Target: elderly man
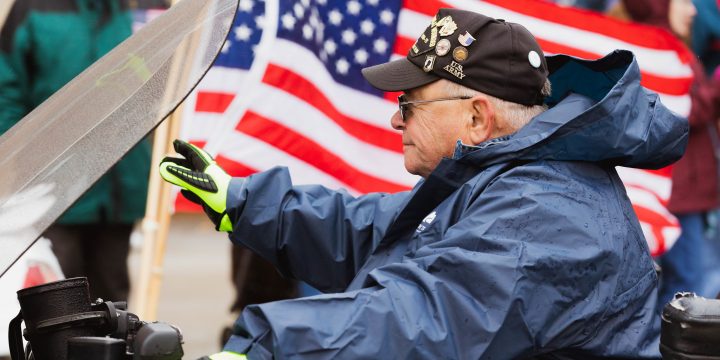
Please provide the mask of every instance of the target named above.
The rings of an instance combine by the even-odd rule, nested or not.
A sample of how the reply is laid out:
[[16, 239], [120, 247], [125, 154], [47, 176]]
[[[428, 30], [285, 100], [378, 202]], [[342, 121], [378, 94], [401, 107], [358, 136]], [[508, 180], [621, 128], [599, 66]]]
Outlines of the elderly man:
[[[658, 358], [659, 320], [654, 314], [657, 278], [638, 222], [614, 166], [662, 167], [678, 159], [685, 147], [688, 125], [661, 105], [657, 96], [639, 86], [639, 70], [631, 53], [619, 51], [595, 62], [559, 56], [548, 59], [549, 67], [534, 37], [522, 26], [466, 11], [441, 9], [404, 59], [364, 69], [366, 80], [383, 91], [403, 90], [399, 111], [390, 119], [393, 127], [402, 131], [406, 170], [424, 177], [410, 193], [373, 194], [357, 197], [318, 186], [293, 186], [286, 169], [278, 168], [245, 178], [229, 178], [204, 151], [179, 141], [175, 148], [185, 159], [168, 158], [160, 165], [164, 179], [183, 187], [187, 197], [203, 204], [219, 230], [230, 232], [230, 238], [269, 259], [285, 274], [306, 281], [329, 294], [247, 307], [223, 353], [210, 359], [252, 358], [371, 359], [491, 359], [538, 358], [557, 359]], [[553, 96], [549, 96], [548, 72], [553, 83]]]

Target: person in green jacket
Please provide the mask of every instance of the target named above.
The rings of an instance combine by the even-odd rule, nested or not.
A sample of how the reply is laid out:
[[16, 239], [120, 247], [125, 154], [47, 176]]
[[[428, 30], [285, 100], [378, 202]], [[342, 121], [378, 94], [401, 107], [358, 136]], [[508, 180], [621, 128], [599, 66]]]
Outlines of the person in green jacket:
[[[28, 113], [90, 65], [131, 35], [131, 15], [126, 0], [20, 0], [15, 2], [0, 33], [0, 133], [4, 133]], [[150, 143], [144, 139], [76, 202], [44, 235], [51, 240], [62, 269], [67, 277], [88, 276], [92, 296], [114, 301], [127, 301], [129, 289], [127, 262], [130, 236], [134, 222], [144, 217], [150, 162]]]

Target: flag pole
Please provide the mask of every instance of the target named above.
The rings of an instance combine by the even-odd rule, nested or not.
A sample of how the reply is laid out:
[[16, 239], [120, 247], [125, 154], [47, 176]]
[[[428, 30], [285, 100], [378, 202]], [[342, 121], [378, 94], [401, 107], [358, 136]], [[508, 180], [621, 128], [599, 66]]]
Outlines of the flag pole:
[[0, 2], [0, 28], [2, 28], [13, 5], [15, 1], [16, 0], [5, 0]]
[[134, 295], [131, 304], [136, 314], [142, 319], [148, 321], [156, 320], [157, 306], [163, 273], [163, 265], [165, 249], [170, 220], [170, 187], [160, 179], [155, 167], [165, 154], [169, 153], [168, 144], [173, 137], [174, 128], [179, 121], [178, 116], [174, 113], [154, 130], [152, 158], [145, 217], [143, 219], [141, 225], [143, 244], [141, 251], [141, 262], [137, 284], [134, 288]]
[[[145, 321], [153, 321], [157, 319], [157, 310], [162, 282], [164, 257], [170, 224], [171, 202], [171, 188], [169, 184], [162, 180], [156, 167], [164, 156], [173, 151], [172, 142], [179, 134], [180, 124], [183, 105], [181, 104], [170, 116], [156, 128], [153, 134], [153, 141], [151, 167], [145, 216], [142, 221], [141, 228], [143, 243], [141, 250], [141, 261], [133, 297], [130, 303], [135, 314]], [[182, 76], [182, 62], [177, 57], [173, 62], [168, 81], [169, 87], [179, 82], [172, 80]], [[171, 6], [179, 2], [181, 0], [172, 0]], [[168, 88], [167, 93], [172, 93], [175, 89]], [[193, 52], [188, 49], [185, 53], [189, 54]], [[190, 46], [193, 50], [196, 46]]]

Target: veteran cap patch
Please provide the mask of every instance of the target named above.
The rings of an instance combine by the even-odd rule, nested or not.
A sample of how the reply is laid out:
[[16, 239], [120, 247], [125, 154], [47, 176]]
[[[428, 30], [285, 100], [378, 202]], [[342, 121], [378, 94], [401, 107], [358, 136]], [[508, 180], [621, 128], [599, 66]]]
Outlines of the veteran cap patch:
[[470, 11], [443, 8], [434, 16], [429, 25], [410, 49], [406, 58], [401, 59], [363, 69], [363, 75], [376, 88], [386, 91], [399, 91], [412, 89], [432, 82], [442, 78], [508, 101], [528, 105], [542, 104], [543, 100], [541, 92], [548, 75], [547, 65], [543, 53], [532, 34], [521, 25], [492, 18]]

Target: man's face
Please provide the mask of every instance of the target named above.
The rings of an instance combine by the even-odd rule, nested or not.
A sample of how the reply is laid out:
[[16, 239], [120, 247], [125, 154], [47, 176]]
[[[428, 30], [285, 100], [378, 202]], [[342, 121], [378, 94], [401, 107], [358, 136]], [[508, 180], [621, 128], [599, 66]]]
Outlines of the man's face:
[[[426, 178], [435, 168], [443, 157], [451, 157], [458, 139], [468, 144], [468, 134], [472, 119], [472, 104], [470, 100], [451, 100], [419, 104], [407, 105], [404, 123], [398, 110], [391, 119], [391, 124], [395, 130], [402, 130], [402, 136], [405, 167], [409, 172]], [[436, 81], [430, 84], [405, 92], [408, 101], [430, 100], [455, 97], [445, 91], [446, 87], [444, 81]]]

